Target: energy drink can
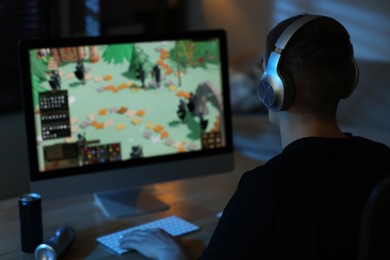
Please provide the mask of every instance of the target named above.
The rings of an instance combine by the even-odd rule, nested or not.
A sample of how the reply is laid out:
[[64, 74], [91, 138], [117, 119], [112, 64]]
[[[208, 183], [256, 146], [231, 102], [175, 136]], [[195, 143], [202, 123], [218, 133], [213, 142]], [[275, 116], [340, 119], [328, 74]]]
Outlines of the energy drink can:
[[39, 245], [35, 250], [34, 254], [36, 260], [53, 260], [58, 259], [61, 255], [74, 241], [76, 236], [76, 232], [73, 228], [68, 226], [64, 226], [56, 230], [55, 234], [47, 241], [44, 243]]
[[19, 207], [20, 226], [21, 236], [21, 248], [23, 252], [29, 253], [33, 253], [36, 247], [43, 242], [43, 230], [42, 219], [41, 200], [41, 196], [36, 193], [29, 193], [21, 196], [18, 201]]

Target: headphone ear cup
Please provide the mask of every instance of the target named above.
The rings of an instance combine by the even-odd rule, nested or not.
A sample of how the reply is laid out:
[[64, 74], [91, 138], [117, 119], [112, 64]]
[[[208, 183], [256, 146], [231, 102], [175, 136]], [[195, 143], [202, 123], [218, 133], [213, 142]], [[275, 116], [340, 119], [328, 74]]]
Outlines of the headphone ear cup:
[[268, 78], [268, 76], [264, 73], [259, 82], [257, 86], [258, 94], [261, 101], [267, 108], [273, 110], [273, 106], [275, 103], [275, 93], [274, 88], [272, 85], [272, 80]]
[[281, 55], [273, 52], [270, 56], [267, 67], [260, 80], [257, 86], [259, 96], [261, 101], [269, 110], [276, 111], [280, 111], [288, 109], [291, 105], [293, 100], [294, 94], [293, 87], [288, 77], [285, 73], [278, 71], [278, 63]]
[[349, 79], [347, 83], [346, 90], [342, 98], [346, 98], [350, 96], [354, 91], [358, 84], [359, 78], [359, 68], [352, 54], [351, 63], [349, 74], [350, 75]]

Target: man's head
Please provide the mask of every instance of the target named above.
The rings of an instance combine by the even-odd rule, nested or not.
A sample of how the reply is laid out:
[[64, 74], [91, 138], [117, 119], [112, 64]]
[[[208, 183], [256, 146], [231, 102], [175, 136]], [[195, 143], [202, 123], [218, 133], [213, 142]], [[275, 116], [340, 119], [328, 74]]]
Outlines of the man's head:
[[340, 99], [348, 96], [353, 89], [357, 80], [358, 70], [353, 58], [353, 48], [350, 42], [349, 35], [345, 28], [333, 18], [322, 16], [318, 16], [310, 20], [310, 16], [304, 15], [299, 15], [287, 19], [281, 22], [272, 29], [267, 37], [265, 57], [266, 64], [271, 61], [271, 66], [273, 59], [269, 60], [271, 53], [275, 58], [275, 45], [282, 34], [290, 25], [297, 21], [308, 20], [289, 38], [285, 47], [280, 54], [276, 70], [284, 85], [288, 86], [285, 90], [286, 97], [284, 105], [280, 108], [271, 108], [271, 110], [287, 110], [294, 112], [327, 116], [334, 116]]

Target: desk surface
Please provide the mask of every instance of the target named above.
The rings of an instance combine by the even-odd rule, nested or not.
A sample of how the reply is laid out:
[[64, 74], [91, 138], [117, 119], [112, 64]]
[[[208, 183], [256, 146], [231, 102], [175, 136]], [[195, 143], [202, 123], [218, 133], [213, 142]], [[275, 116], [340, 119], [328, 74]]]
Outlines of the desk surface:
[[[63, 253], [63, 259], [115, 259], [119, 257], [96, 243], [96, 237], [139, 224], [147, 222], [171, 215], [177, 215], [200, 226], [200, 230], [181, 237], [180, 240], [191, 259], [196, 259], [207, 244], [218, 221], [216, 215], [225, 205], [235, 190], [242, 173], [261, 164], [260, 162], [235, 153], [235, 170], [229, 173], [225, 173], [196, 178], [168, 182], [145, 186], [145, 190], [150, 192], [170, 206], [168, 210], [160, 211], [143, 215], [123, 218], [114, 220], [107, 218], [95, 203], [92, 195], [75, 197], [57, 200], [42, 201], [44, 236], [45, 241], [61, 226], [68, 225], [74, 228], [77, 232], [76, 241]], [[19, 215], [17, 198], [11, 198], [0, 202], [0, 259], [34, 259], [33, 255], [21, 252]], [[131, 252], [121, 256], [121, 259], [146, 259], [136, 252]]]

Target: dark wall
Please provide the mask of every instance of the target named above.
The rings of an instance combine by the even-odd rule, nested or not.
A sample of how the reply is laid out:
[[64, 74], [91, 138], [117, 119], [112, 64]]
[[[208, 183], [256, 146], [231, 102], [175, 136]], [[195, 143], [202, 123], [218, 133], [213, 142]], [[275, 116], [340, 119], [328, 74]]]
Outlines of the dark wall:
[[[184, 1], [166, 1], [162, 0], [136, 1], [109, 0], [91, 1], [71, 0], [67, 1], [47, 0], [26, 0], [22, 1], [0, 0], [0, 51], [1, 55], [0, 66], [1, 76], [0, 92], [0, 114], [22, 109], [22, 103], [17, 47], [19, 41], [28, 38], [52, 38], [85, 36], [90, 34], [86, 21], [86, 17], [93, 19], [100, 25], [99, 30], [100, 35], [107, 35], [133, 33], [142, 33], [184, 30], [186, 26]], [[88, 6], [88, 2], [100, 4], [98, 6]]]
[[1, 9], [0, 14], [0, 33], [1, 37], [0, 46], [1, 58], [0, 62], [1, 80], [0, 89], [1, 93], [0, 98], [0, 113], [7, 112], [12, 110], [21, 108], [20, 81], [18, 66], [17, 49], [17, 45], [19, 41], [25, 38], [44, 37], [53, 36], [52, 32], [56, 31], [55, 26], [59, 23], [49, 22], [56, 20], [58, 8], [56, 2], [49, 0], [36, 0], [22, 1], [0, 0]]

